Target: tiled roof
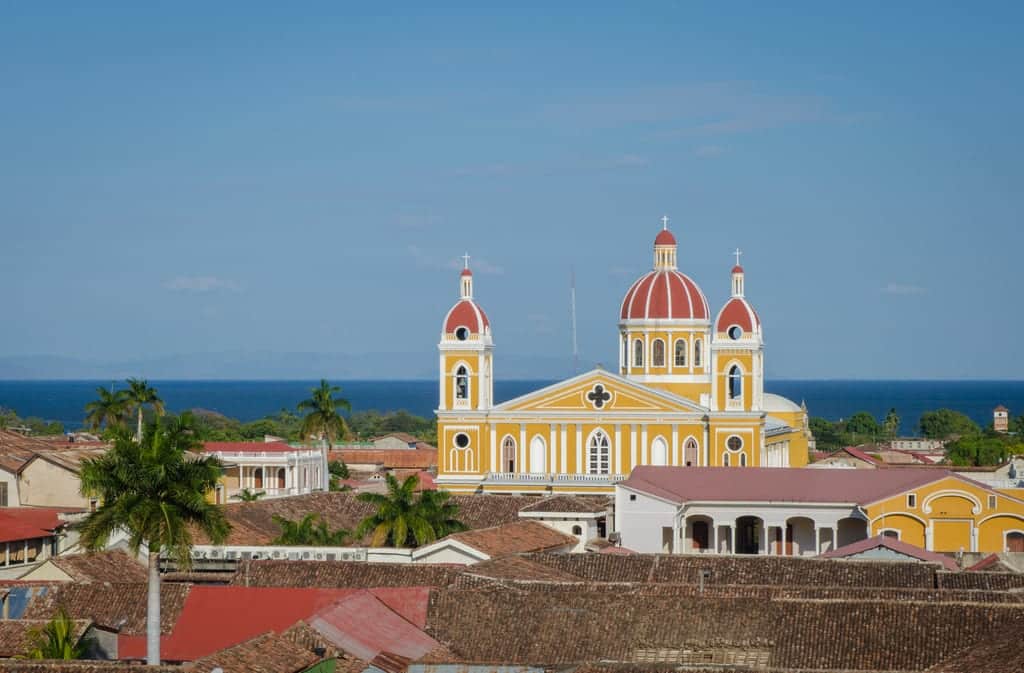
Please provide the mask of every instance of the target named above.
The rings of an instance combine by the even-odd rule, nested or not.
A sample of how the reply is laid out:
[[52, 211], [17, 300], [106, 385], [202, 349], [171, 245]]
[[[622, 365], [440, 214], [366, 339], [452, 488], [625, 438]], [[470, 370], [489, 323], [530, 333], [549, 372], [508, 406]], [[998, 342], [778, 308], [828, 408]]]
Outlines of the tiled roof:
[[304, 648], [284, 636], [267, 633], [193, 661], [190, 671], [197, 673], [209, 673], [219, 667], [224, 673], [298, 673], [305, 670], [321, 659], [310, 650]]
[[[72, 619], [89, 619], [99, 626], [114, 629], [120, 628], [122, 634], [145, 634], [146, 622], [147, 586], [143, 583], [127, 584], [65, 583], [33, 598], [22, 616], [29, 619], [50, 619], [63, 605]], [[161, 589], [161, 633], [169, 633], [176, 622], [191, 587], [183, 584], [162, 584]]]
[[907, 556], [926, 562], [939, 564], [948, 570], [957, 571], [959, 567], [953, 559], [942, 554], [924, 549], [906, 542], [894, 539], [883, 535], [873, 537], [862, 540], [819, 554], [817, 558], [845, 558], [859, 555], [869, 550], [881, 547], [903, 555]]
[[74, 582], [127, 583], [145, 583], [147, 579], [147, 569], [142, 563], [124, 551], [118, 550], [51, 557], [48, 561], [70, 576]]
[[1024, 639], [1024, 626], [1017, 620], [1010, 623], [999, 626], [986, 637], [950, 656], [935, 666], [928, 669], [928, 673], [1018, 673], [1024, 670], [1024, 648], [1020, 647]]
[[544, 524], [535, 521], [523, 520], [494, 527], [467, 531], [450, 535], [443, 539], [457, 541], [480, 551], [492, 557], [508, 554], [545, 551], [573, 545], [578, 542], [577, 538], [558, 531]]
[[429, 587], [446, 586], [458, 575], [459, 567], [427, 564], [402, 564], [330, 561], [290, 561], [260, 560], [241, 562], [231, 583], [240, 586], [350, 588], [425, 586]]
[[97, 458], [105, 454], [108, 449], [106, 445], [85, 447], [78, 448], [77, 445], [68, 445], [72, 448], [62, 448], [58, 450], [48, 450], [44, 452], [38, 452], [35, 457], [26, 462], [25, 468], [33, 460], [43, 460], [76, 474], [80, 471], [82, 462], [87, 459]]
[[[364, 518], [374, 513], [374, 507], [357, 499], [356, 494], [347, 492], [319, 492], [312, 494], [222, 505], [222, 511], [233, 526], [226, 543], [234, 545], [267, 545], [280, 534], [280, 528], [272, 519], [275, 514], [291, 520], [298, 520], [308, 513], [316, 512], [322, 516], [332, 530], [340, 528], [354, 530]], [[452, 496], [451, 501], [459, 506], [458, 519], [471, 529], [489, 527], [518, 520], [519, 509], [537, 502], [536, 498], [524, 496], [468, 496]], [[206, 537], [196, 531], [196, 543], [205, 543]]]
[[437, 450], [432, 448], [420, 448], [414, 449], [349, 449], [330, 451], [328, 456], [330, 460], [341, 460], [348, 464], [379, 464], [386, 468], [406, 468], [427, 469], [437, 467]]
[[14, 507], [10, 508], [0, 508], [0, 542], [14, 541], [47, 537], [52, 536], [56, 530], [64, 526], [65, 522], [60, 519], [59, 514], [67, 510], [47, 508], [29, 508]]
[[521, 509], [520, 512], [565, 513], [604, 513], [608, 507], [608, 499], [603, 497], [587, 497], [567, 495], [554, 495], [540, 500]]
[[921, 671], [990, 636], [997, 624], [1024, 624], [1024, 610], [1014, 604], [940, 603], [882, 600], [753, 599], [743, 595], [678, 595], [607, 590], [526, 591], [493, 587], [485, 589], [435, 589], [431, 602], [427, 632], [450, 649], [456, 660], [465, 663], [499, 663], [556, 667], [596, 661], [632, 665], [640, 663], [689, 664], [709, 661], [746, 663], [738, 657], [761, 657], [759, 668], [849, 671], [856, 670]]
[[639, 466], [620, 485], [679, 503], [699, 501], [722, 502], [736, 501], [751, 502], [783, 502], [867, 504], [955, 474], [945, 470], [910, 468], [895, 470], [855, 470], [788, 468], [759, 468]]
[[0, 660], [0, 672], [5, 673], [184, 673], [181, 667], [165, 665], [155, 666], [149, 666], [139, 663], [126, 663], [118, 661], [36, 661]]
[[[0, 657], [16, 657], [26, 655], [33, 642], [31, 636], [32, 631], [41, 629], [49, 623], [49, 619], [30, 620], [26, 619], [5, 619], [0, 621]], [[80, 638], [91, 623], [89, 620], [75, 620], [73, 633]]]
[[467, 575], [492, 579], [505, 580], [552, 582], [582, 582], [581, 578], [559, 569], [547, 566], [524, 557], [515, 555], [506, 555], [466, 567], [461, 575]]
[[8, 430], [0, 429], [0, 467], [12, 473], [17, 473], [34, 456], [36, 452], [50, 449], [50, 445], [40, 440], [22, 435]]
[[[393, 610], [374, 592], [359, 590], [322, 609], [308, 619], [309, 625], [324, 635], [327, 640], [342, 650], [361, 660], [370, 661], [385, 652], [416, 660], [440, 644], [421, 630], [426, 618], [426, 609], [429, 591], [421, 593], [417, 599], [420, 604], [419, 625], [413, 623]], [[410, 591], [406, 589], [390, 591]]]
[[[203, 447], [203, 451], [207, 453], [213, 453], [217, 452], [228, 453], [278, 453], [298, 451], [304, 449], [291, 446], [285, 442], [276, 441], [274, 442], [204, 442]], [[307, 447], [305, 448], [312, 449], [317, 447]]]

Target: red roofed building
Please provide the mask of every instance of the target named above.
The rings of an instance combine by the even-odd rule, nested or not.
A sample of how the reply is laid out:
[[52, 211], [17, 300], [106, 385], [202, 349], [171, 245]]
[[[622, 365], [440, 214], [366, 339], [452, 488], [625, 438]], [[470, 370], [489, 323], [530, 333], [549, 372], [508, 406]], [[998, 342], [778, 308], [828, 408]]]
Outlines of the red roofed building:
[[240, 491], [261, 492], [268, 498], [305, 494], [317, 490], [326, 490], [327, 468], [326, 452], [322, 448], [306, 446], [292, 446], [282, 441], [263, 442], [205, 442], [202, 451], [219, 458], [226, 467], [215, 497], [218, 503], [231, 502]]
[[26, 574], [59, 551], [58, 546], [61, 532], [68, 522], [62, 516], [66, 510], [45, 508], [0, 508], [0, 579], [16, 579]]

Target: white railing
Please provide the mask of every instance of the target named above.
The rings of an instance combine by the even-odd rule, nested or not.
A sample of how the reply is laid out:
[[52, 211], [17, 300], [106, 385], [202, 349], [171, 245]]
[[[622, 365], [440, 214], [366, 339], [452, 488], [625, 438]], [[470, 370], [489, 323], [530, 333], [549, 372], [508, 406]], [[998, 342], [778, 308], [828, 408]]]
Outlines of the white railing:
[[494, 482], [543, 484], [556, 484], [578, 483], [611, 485], [625, 479], [626, 475], [610, 474], [578, 474], [556, 473], [513, 473], [491, 472], [487, 474], [486, 480]]
[[311, 547], [289, 546], [228, 546], [194, 545], [191, 551], [191, 556], [194, 561], [233, 562], [248, 560], [285, 560], [332, 561], [368, 561], [368, 548], [348, 547]]
[[312, 488], [300, 488], [296, 487], [278, 488], [246, 487], [247, 488], [229, 489], [227, 495], [229, 502], [239, 500], [233, 496], [240, 494], [243, 490], [252, 493], [262, 493], [262, 498], [271, 498], [282, 497], [312, 492]]
[[233, 461], [255, 460], [276, 462], [277, 463], [285, 463], [291, 460], [295, 460], [307, 458], [318, 458], [321, 454], [321, 449], [312, 449], [308, 450], [301, 450], [289, 452], [237, 451], [222, 451], [212, 452], [210, 454], [222, 459], [229, 459]]

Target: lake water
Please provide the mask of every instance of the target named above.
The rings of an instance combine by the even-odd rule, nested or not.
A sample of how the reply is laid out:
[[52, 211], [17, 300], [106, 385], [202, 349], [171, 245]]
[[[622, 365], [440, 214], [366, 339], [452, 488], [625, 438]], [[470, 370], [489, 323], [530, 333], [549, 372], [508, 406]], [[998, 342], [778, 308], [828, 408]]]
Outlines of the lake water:
[[[766, 383], [766, 391], [780, 394], [797, 402], [805, 400], [812, 415], [836, 420], [864, 410], [882, 419], [889, 408], [896, 408], [903, 421], [902, 433], [912, 435], [921, 412], [944, 407], [960, 410], [983, 426], [990, 424], [992, 409], [999, 404], [1007, 406], [1013, 415], [1024, 412], [1024, 381], [911, 381], [777, 380]], [[294, 410], [296, 403], [306, 398], [315, 381], [162, 381], [151, 380], [171, 411], [193, 408], [207, 409], [245, 421], [253, 420], [286, 408]], [[69, 429], [80, 428], [84, 405], [95, 398], [95, 387], [110, 386], [110, 381], [0, 381], [0, 406], [15, 409], [22, 417], [33, 416], [60, 421]], [[386, 381], [332, 381], [342, 387], [342, 396], [350, 400], [354, 410], [389, 411], [403, 409], [417, 415], [431, 416], [436, 405], [438, 390], [437, 382], [432, 380]], [[496, 381], [495, 396], [499, 402], [530, 392], [553, 381]]]

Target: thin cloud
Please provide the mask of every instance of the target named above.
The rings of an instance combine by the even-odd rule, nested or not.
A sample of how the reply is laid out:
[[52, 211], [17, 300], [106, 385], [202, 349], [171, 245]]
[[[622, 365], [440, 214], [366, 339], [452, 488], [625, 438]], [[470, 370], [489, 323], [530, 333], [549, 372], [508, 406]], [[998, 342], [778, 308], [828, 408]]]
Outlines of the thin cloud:
[[184, 292], [201, 293], [206, 293], [225, 290], [230, 291], [240, 291], [241, 287], [237, 282], [210, 275], [199, 275], [195, 276], [179, 276], [165, 282], [162, 286], [167, 290]]
[[889, 283], [881, 289], [884, 294], [900, 296], [916, 296], [925, 294], [927, 291], [925, 287], [911, 284], [893, 283]]

